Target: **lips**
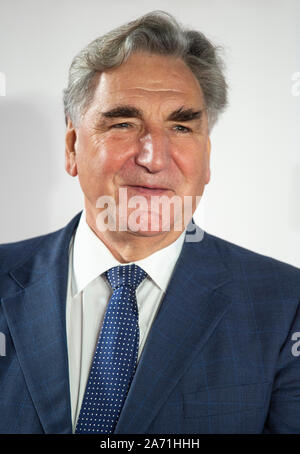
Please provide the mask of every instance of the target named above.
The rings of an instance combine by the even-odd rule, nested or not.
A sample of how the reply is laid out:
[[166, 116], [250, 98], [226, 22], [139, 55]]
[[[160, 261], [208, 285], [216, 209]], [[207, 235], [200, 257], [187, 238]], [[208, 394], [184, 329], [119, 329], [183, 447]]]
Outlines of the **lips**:
[[145, 195], [161, 195], [165, 194], [166, 195], [170, 190], [169, 188], [159, 187], [160, 186], [140, 185], [127, 185], [128, 189], [137, 193], [139, 193]]

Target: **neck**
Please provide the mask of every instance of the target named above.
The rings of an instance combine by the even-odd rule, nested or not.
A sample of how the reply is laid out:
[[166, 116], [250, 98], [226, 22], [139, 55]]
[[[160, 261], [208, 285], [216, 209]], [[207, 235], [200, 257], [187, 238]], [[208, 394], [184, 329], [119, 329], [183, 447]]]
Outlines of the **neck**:
[[106, 246], [117, 260], [121, 263], [128, 263], [137, 261], [147, 257], [155, 252], [168, 246], [178, 239], [182, 232], [173, 230], [159, 233], [150, 236], [142, 233], [127, 231], [112, 231], [108, 230], [100, 232], [96, 225], [96, 217], [87, 211], [86, 212], [86, 221], [89, 226], [97, 236]]

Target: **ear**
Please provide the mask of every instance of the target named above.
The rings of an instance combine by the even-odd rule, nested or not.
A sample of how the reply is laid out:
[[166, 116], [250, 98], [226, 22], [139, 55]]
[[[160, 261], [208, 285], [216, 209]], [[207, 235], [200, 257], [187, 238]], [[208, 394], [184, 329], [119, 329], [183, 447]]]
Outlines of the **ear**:
[[68, 119], [65, 137], [65, 169], [70, 175], [74, 177], [77, 176], [76, 151], [75, 153], [76, 133], [77, 135], [76, 130], [72, 123], [72, 122], [69, 117]]
[[211, 143], [209, 135], [207, 138], [206, 149], [206, 162], [207, 162], [205, 178], [205, 184], [208, 184], [210, 180], [211, 175], [210, 168], [210, 161]]

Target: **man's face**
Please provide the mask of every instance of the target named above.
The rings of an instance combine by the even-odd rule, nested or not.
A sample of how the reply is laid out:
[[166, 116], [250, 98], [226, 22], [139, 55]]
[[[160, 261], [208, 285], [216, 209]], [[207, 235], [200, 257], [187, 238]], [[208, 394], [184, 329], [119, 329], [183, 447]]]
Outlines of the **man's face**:
[[[154, 196], [179, 197], [184, 202], [184, 196], [201, 196], [210, 176], [209, 164], [210, 144], [202, 91], [194, 75], [182, 60], [174, 58], [145, 53], [136, 53], [118, 68], [103, 72], [99, 77], [93, 100], [78, 127], [74, 129], [70, 121], [67, 129], [66, 140], [66, 169], [73, 176], [78, 175], [81, 186], [84, 193], [87, 216], [94, 219], [101, 210], [95, 207], [100, 196], [111, 196], [119, 204], [119, 189], [126, 189], [128, 199], [134, 196], [143, 196], [149, 203], [148, 213], [151, 214], [150, 200]], [[135, 234], [155, 235], [160, 233], [161, 223], [159, 229], [152, 233], [144, 226], [144, 231]], [[128, 217], [134, 209], [127, 206]], [[162, 211], [155, 213], [161, 219]], [[193, 210], [197, 207], [194, 203]], [[171, 225], [174, 220], [174, 212]]]

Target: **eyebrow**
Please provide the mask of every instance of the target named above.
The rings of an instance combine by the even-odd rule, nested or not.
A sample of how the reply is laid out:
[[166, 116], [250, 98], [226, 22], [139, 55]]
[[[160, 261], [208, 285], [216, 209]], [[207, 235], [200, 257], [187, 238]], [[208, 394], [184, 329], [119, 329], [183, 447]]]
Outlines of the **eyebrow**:
[[143, 117], [142, 112], [138, 109], [134, 107], [130, 106], [118, 106], [106, 112], [102, 112], [102, 116], [106, 118], [117, 118], [121, 117], [126, 118], [137, 118], [142, 119]]
[[[128, 106], [118, 106], [112, 109], [102, 113], [101, 115], [106, 118], [137, 118], [142, 120], [143, 116], [142, 111], [132, 106]], [[201, 118], [202, 114], [203, 114], [203, 110], [196, 111], [192, 109], [185, 109], [183, 106], [171, 113], [167, 118], [168, 121], [178, 121], [183, 122], [190, 121]]]
[[196, 111], [192, 109], [185, 109], [182, 107], [177, 110], [171, 113], [168, 118], [169, 121], [179, 121], [181, 122], [190, 121], [201, 118], [203, 112], [202, 110]]

